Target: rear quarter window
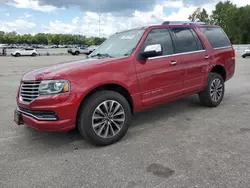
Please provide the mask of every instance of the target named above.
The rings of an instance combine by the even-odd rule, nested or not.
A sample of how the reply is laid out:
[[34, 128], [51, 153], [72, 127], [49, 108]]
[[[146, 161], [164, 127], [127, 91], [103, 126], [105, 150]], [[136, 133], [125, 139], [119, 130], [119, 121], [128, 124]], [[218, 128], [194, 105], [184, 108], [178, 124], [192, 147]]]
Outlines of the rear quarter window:
[[231, 46], [231, 42], [225, 32], [220, 28], [201, 28], [201, 30], [206, 37], [207, 39], [210, 43], [213, 48], [218, 48], [227, 47]]

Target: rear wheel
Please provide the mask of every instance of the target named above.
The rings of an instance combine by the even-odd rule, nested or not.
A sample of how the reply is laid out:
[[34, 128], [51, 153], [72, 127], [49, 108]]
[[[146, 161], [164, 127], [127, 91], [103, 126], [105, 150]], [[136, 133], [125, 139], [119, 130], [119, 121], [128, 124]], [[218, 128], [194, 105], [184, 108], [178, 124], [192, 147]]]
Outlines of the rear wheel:
[[35, 53], [33, 53], [32, 56], [34, 57], [38, 54]]
[[246, 56], [244, 55], [242, 55], [242, 58], [246, 58]]
[[77, 51], [76, 50], [75, 55], [79, 55], [80, 53], [81, 52]]
[[78, 129], [83, 136], [90, 142], [94, 144], [103, 146], [112, 144], [118, 141], [123, 138], [126, 133], [131, 122], [131, 110], [129, 105], [127, 101], [123, 96], [116, 92], [110, 91], [101, 91], [95, 93], [86, 100], [80, 109], [77, 121], [77, 125]]
[[210, 73], [209, 76], [207, 85], [205, 89], [201, 92], [199, 94], [200, 101], [202, 105], [209, 107], [216, 107], [220, 104], [223, 99], [225, 90], [224, 80], [221, 75], [220, 75], [216, 73]]

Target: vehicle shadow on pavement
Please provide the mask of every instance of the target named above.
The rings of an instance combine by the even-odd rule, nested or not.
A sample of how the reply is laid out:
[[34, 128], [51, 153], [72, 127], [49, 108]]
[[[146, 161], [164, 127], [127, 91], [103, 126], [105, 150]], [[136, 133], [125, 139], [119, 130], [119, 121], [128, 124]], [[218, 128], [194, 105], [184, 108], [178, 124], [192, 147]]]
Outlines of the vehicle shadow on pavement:
[[132, 128], [135, 127], [140, 126], [146, 123], [153, 123], [163, 118], [167, 118], [172, 117], [178, 115], [182, 116], [181, 115], [186, 112], [194, 110], [200, 111], [198, 110], [206, 108], [205, 107], [200, 105], [199, 99], [197, 95], [195, 95], [179, 100], [165, 104], [159, 106], [139, 113], [134, 115], [133, 119], [133, 123]]
[[83, 149], [87, 150], [89, 149], [93, 149], [93, 146], [86, 141], [80, 134], [77, 129], [74, 129], [68, 132], [39, 132], [28, 127], [26, 127], [25, 136], [26, 142], [34, 143], [35, 142], [38, 146], [40, 149], [44, 149], [44, 151], [63, 148], [63, 151], [68, 152], [66, 151], [71, 152], [79, 149]]

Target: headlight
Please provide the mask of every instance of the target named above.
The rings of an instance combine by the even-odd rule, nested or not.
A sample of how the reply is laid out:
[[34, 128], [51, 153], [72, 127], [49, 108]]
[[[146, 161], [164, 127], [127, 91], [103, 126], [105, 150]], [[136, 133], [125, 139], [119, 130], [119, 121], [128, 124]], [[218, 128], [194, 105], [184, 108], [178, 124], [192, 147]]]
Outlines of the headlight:
[[39, 95], [49, 95], [53, 94], [66, 93], [70, 91], [70, 86], [68, 81], [64, 80], [45, 80], [41, 82], [39, 88]]

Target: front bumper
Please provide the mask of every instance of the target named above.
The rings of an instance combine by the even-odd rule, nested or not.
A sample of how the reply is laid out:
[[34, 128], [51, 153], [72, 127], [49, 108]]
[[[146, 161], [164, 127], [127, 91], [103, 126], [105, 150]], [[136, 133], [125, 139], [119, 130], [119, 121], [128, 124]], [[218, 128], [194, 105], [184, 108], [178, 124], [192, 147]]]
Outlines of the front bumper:
[[24, 124], [39, 131], [68, 131], [75, 128], [77, 112], [79, 106], [78, 99], [78, 95], [71, 93], [67, 94], [51, 96], [39, 97], [30, 103], [24, 102], [18, 98], [17, 103], [17, 107], [16, 111], [20, 114], [20, 124]]
[[46, 120], [46, 121], [37, 120], [37, 119], [23, 112], [18, 110], [18, 108], [17, 107], [17, 111], [20, 112], [21, 116], [20, 123], [23, 124], [24, 124], [38, 131], [61, 132], [68, 131], [74, 128], [75, 126], [72, 121], [71, 119], [66, 120], [50, 121]]
[[19, 113], [24, 114], [28, 116], [32, 117], [37, 120], [42, 121], [57, 121], [59, 119], [56, 113], [52, 111], [35, 111], [22, 108], [17, 107], [17, 109], [16, 109]]

